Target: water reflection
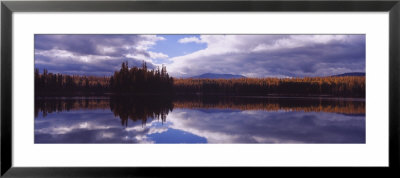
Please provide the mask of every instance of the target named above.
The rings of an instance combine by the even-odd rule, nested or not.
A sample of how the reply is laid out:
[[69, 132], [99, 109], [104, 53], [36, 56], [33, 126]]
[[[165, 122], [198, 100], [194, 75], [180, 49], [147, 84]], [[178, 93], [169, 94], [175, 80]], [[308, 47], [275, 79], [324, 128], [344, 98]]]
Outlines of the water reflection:
[[143, 124], [146, 123], [148, 118], [155, 119], [161, 119], [162, 123], [166, 121], [166, 117], [169, 112], [173, 110], [172, 97], [162, 97], [160, 96], [158, 97], [112, 97], [109, 103], [111, 111], [114, 113], [115, 117], [119, 117], [121, 120], [121, 124], [127, 126], [128, 124], [128, 119], [131, 119], [133, 121], [142, 121]]
[[72, 98], [39, 98], [35, 100], [35, 143], [365, 143], [365, 101], [356, 99], [298, 98], [228, 97], [200, 97], [196, 96], [188, 97], [158, 97], [148, 97]]
[[364, 117], [360, 117], [356, 115], [341, 115], [333, 113], [299, 112], [268, 112], [257, 110], [250, 110], [235, 112], [216, 111], [210, 114], [201, 110], [177, 109], [166, 118], [173, 123], [172, 128], [190, 132], [201, 137], [205, 137], [209, 143], [363, 143], [365, 140], [364, 129], [365, 131], [365, 122]]

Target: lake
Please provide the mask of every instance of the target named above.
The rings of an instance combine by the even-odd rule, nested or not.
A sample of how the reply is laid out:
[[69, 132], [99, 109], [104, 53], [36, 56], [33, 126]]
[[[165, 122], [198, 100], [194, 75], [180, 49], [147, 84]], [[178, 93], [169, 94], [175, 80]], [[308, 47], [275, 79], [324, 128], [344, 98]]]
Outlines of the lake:
[[35, 116], [34, 121], [35, 143], [186, 143], [325, 143], [365, 143], [366, 138], [365, 119], [365, 99], [316, 97], [252, 97], [194, 96], [181, 96], [167, 97], [155, 96], [139, 97], [125, 96], [123, 97], [64, 97], [44, 98], [36, 97], [35, 102]]

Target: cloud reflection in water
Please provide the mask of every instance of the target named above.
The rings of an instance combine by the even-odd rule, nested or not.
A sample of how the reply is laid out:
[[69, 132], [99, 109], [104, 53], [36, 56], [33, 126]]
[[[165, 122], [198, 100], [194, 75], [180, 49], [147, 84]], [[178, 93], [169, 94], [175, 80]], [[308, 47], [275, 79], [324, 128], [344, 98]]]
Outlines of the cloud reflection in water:
[[[157, 114], [151, 114], [140, 112], [140, 116], [151, 116], [144, 121], [137, 118], [131, 108], [122, 108], [113, 103], [111, 109], [105, 109], [109, 100], [92, 102], [92, 106], [101, 105], [101, 110], [94, 107], [87, 108], [75, 107], [73, 103], [68, 110], [56, 110], [44, 111], [43, 108], [61, 108], [50, 105], [51, 102], [39, 103], [44, 113], [38, 113], [35, 119], [35, 143], [365, 143], [365, 114], [343, 114], [332, 112], [307, 112], [299, 110], [291, 111], [284, 109], [263, 110], [258, 107], [254, 110], [222, 109], [215, 104], [216, 108], [204, 108], [180, 107], [186, 105], [181, 103], [173, 108], [170, 102], [166, 102], [166, 107], [151, 105], [140, 105], [140, 111], [153, 111]], [[161, 120], [152, 117], [165, 114]], [[135, 107], [139, 106], [130, 101], [130, 105]], [[340, 103], [344, 106], [351, 106], [347, 103]], [[121, 114], [127, 117], [121, 119]], [[350, 105], [354, 107], [359, 105]]]

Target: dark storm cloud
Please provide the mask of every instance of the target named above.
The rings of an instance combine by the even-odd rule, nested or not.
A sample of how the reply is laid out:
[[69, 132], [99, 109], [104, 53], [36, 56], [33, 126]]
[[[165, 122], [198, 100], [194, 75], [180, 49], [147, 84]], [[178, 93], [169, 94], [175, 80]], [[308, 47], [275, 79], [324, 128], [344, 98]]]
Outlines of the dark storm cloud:
[[149, 68], [153, 68], [156, 66], [151, 63], [152, 53], [149, 49], [157, 40], [163, 40], [163, 38], [152, 35], [35, 35], [35, 67], [41, 70], [45, 68], [54, 73], [76, 74], [87, 75], [85, 74], [96, 75], [109, 75], [111, 74], [120, 67], [121, 63], [127, 61], [130, 66], [141, 66], [142, 62], [147, 61]]
[[[76, 60], [71, 59], [67, 60], [64, 58], [57, 60], [57, 57], [37, 56], [38, 59], [40, 59], [40, 62], [36, 62], [35, 67], [41, 70], [46, 69], [52, 73], [57, 73], [81, 75], [86, 75], [107, 76], [112, 75], [115, 71], [120, 69], [122, 62], [128, 62], [128, 66], [141, 66], [143, 62], [142, 60], [138, 60], [127, 58], [114, 58], [111, 60], [101, 60], [101, 62], [92, 63]], [[151, 63], [147, 63], [148, 68], [155, 68], [156, 66]], [[56, 61], [58, 62], [51, 62]]]
[[[206, 73], [223, 73], [240, 74], [249, 77], [272, 77], [276, 76], [285, 77], [322, 76], [332, 75], [349, 72], [365, 72], [365, 35], [262, 35], [220, 35], [220, 38], [204, 36], [201, 41], [208, 44], [208, 48], [188, 55], [172, 58], [173, 64], [169, 66], [174, 75], [186, 77]], [[195, 66], [203, 66], [200, 68]]]
[[[359, 45], [329, 44], [321, 44], [323, 45], [302, 47], [289, 50], [281, 50], [273, 52], [254, 54], [255, 62], [258, 66], [268, 70], [272, 73], [286, 75], [291, 77], [306, 76], [321, 76], [337, 74], [345, 72], [361, 72], [365, 71], [365, 46]], [[263, 60], [256, 60], [258, 59], [265, 59]]]
[[115, 56], [120, 57], [127, 53], [131, 52], [140, 53], [149, 56], [147, 52], [143, 50], [138, 50], [131, 47], [138, 45], [138, 43], [144, 39], [137, 35], [35, 35], [35, 49], [40, 50], [49, 50], [53, 49], [64, 50], [72, 52], [77, 54], [88, 55], [102, 55]]

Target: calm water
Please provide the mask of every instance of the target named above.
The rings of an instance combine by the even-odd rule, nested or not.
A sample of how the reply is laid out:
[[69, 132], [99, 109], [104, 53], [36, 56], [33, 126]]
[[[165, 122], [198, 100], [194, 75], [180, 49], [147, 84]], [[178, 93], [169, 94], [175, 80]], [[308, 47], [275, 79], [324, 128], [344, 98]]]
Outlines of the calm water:
[[78, 98], [43, 98], [35, 100], [35, 143], [365, 143], [365, 101], [357, 99], [321, 98], [282, 98], [248, 97], [214, 97], [149, 97], [145, 98], [131, 97], [112, 98], [104, 97]]

